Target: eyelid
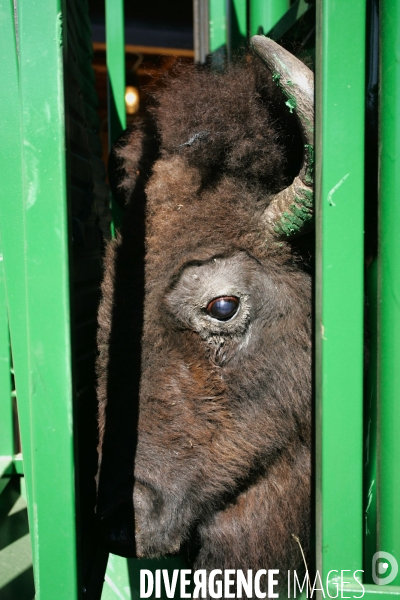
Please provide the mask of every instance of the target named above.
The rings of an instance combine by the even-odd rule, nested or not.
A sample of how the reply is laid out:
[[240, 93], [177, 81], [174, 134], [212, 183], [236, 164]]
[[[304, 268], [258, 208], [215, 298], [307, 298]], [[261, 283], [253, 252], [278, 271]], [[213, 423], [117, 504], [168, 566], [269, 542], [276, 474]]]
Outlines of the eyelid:
[[[240, 300], [235, 296], [231, 296], [225, 295], [227, 296], [219, 296], [211, 300], [208, 304], [206, 308], [207, 313], [213, 318], [222, 321], [226, 321], [230, 319], [236, 315], [239, 309], [240, 305]], [[230, 302], [233, 303], [232, 310], [225, 314], [224, 315], [222, 310], [219, 315], [212, 312], [215, 304], [220, 301], [224, 301], [228, 303]]]
[[236, 302], [239, 302], [239, 298], [235, 296], [229, 295], [220, 295], [222, 296], [217, 296], [208, 302], [207, 307], [207, 308], [215, 302], [219, 300], [232, 300]]

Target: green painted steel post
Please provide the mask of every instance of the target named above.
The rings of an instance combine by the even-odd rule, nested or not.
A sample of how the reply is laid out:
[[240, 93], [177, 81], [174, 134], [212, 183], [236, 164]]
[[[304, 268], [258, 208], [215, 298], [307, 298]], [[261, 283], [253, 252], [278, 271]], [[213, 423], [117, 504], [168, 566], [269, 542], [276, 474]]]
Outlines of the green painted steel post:
[[[75, 488], [70, 329], [68, 232], [67, 220], [63, 65], [64, 40], [66, 33], [61, 1], [37, 0], [18, 4], [19, 76], [19, 98], [18, 90], [15, 42], [7, 41], [8, 50], [14, 49], [14, 55], [9, 54], [6, 61], [11, 72], [10, 88], [1, 92], [16, 104], [5, 107], [8, 120], [3, 130], [6, 134], [6, 148], [2, 145], [2, 163], [9, 165], [4, 177], [6, 190], [1, 199], [0, 215], [11, 338], [26, 481], [37, 599], [73, 600], [78, 597], [75, 508]], [[14, 36], [12, 0], [2, 0], [2, 28], [6, 17], [8, 39], [11, 27]]]
[[13, 419], [12, 415], [11, 384], [11, 375], [10, 352], [8, 320], [6, 301], [6, 294], [3, 263], [3, 252], [0, 242], [0, 458], [6, 456], [11, 458], [14, 453]]
[[290, 0], [250, 0], [250, 35], [266, 34], [273, 28], [290, 7]]
[[227, 19], [226, 0], [210, 0], [209, 5], [209, 23], [210, 27], [209, 38], [210, 51], [212, 64], [215, 69], [223, 69], [227, 51], [227, 28], [226, 23]]
[[12, 469], [12, 464], [14, 452], [14, 443], [13, 420], [12, 403], [10, 347], [9, 338], [8, 318], [6, 302], [6, 294], [3, 263], [3, 255], [0, 237], [0, 494], [7, 485], [9, 478], [2, 476]]
[[[28, 317], [25, 278], [25, 257], [23, 249], [25, 245], [24, 216], [22, 197], [21, 124], [17, 39], [14, 18], [14, 9], [13, 0], [1, 0], [0, 39], [0, 55], [3, 83], [0, 93], [0, 136], [3, 142], [0, 146], [0, 162], [8, 167], [0, 171], [1, 182], [0, 189], [0, 229], [2, 241], [6, 296], [11, 337], [13, 341], [12, 353], [15, 372], [15, 381], [21, 403], [27, 405], [29, 396], [29, 375], [27, 367], [29, 354], [27, 337]], [[26, 460], [24, 467], [28, 505], [29, 522], [34, 524], [32, 481], [32, 465], [30, 460]], [[20, 431], [26, 447], [31, 447], [29, 413], [27, 409], [20, 414]], [[33, 559], [35, 563], [35, 546], [31, 537]]]
[[368, 319], [369, 356], [368, 361], [368, 372], [366, 380], [365, 406], [366, 412], [364, 467], [364, 504], [365, 508], [364, 521], [364, 534], [365, 538], [364, 549], [364, 581], [372, 584], [371, 570], [373, 556], [377, 550], [377, 351], [377, 341], [378, 337], [377, 324], [377, 262], [375, 258], [366, 272], [366, 295], [368, 299], [368, 307], [367, 311]]
[[246, 47], [247, 37], [247, 0], [227, 0], [227, 39], [228, 59], [231, 60], [236, 51]]
[[316, 441], [317, 567], [324, 581], [330, 570], [350, 570], [346, 576], [362, 568], [362, 530], [363, 366], [363, 298], [364, 292], [363, 271], [364, 141], [365, 1], [357, 0], [346, 4], [345, 14], [336, 0], [327, 0], [317, 3], [316, 158], [317, 279], [316, 284]]
[[22, 171], [25, 248], [25, 279], [28, 315], [29, 373], [29, 403], [25, 404], [19, 399], [20, 414], [28, 410], [31, 430], [31, 444], [29, 449], [21, 441], [25, 462], [30, 460], [32, 467], [32, 488], [34, 508], [33, 536], [35, 541], [35, 575], [36, 597], [45, 599], [54, 597], [72, 600], [78, 595], [76, 543], [74, 442], [73, 429], [70, 319], [68, 228], [65, 151], [65, 133], [63, 52], [66, 30], [61, 0], [37, 0], [29, 4], [23, 3], [18, 4], [18, 25], [20, 45], [20, 85], [22, 140]]
[[[395, 0], [382, 0], [380, 4], [380, 48], [381, 52], [380, 65], [380, 133], [379, 150], [380, 154], [379, 191], [380, 200], [379, 229], [378, 307], [379, 339], [378, 377], [379, 421], [378, 437], [379, 443], [378, 480], [378, 550], [388, 552], [394, 556], [400, 565], [400, 476], [399, 472], [400, 448], [400, 248], [400, 204], [399, 200], [400, 180], [400, 4]], [[392, 583], [400, 585], [400, 572]]]
[[[126, 127], [125, 90], [125, 46], [124, 23], [124, 0], [106, 0], [106, 46], [108, 78], [108, 117], [109, 125], [108, 132], [110, 149], [115, 141]], [[113, 238], [115, 235], [115, 229], [120, 226], [122, 215], [121, 210], [111, 197], [111, 208], [113, 221], [111, 227], [111, 231]]]
[[109, 126], [110, 146], [122, 132], [126, 127], [125, 94], [125, 52], [124, 29], [124, 4], [123, 0], [106, 0], [106, 37], [107, 59], [107, 66], [109, 82], [109, 99], [110, 103], [109, 120]]

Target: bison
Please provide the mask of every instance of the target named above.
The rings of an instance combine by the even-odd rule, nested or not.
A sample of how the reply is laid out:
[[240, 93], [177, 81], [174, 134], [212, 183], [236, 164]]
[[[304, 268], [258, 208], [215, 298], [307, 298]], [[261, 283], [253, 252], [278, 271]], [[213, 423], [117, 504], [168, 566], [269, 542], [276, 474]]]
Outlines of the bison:
[[313, 169], [313, 75], [308, 67], [274, 42], [260, 35], [252, 38], [253, 57], [217, 73], [205, 68], [183, 68], [158, 94], [148, 116], [129, 129], [117, 143], [110, 160], [110, 181], [118, 201], [126, 205], [122, 230], [107, 247], [98, 334], [99, 461], [97, 510], [111, 551], [124, 556], [155, 557], [188, 549], [195, 569], [300, 569], [303, 563], [299, 544], [308, 555], [310, 530], [312, 290], [309, 260], [299, 239], [312, 229]]

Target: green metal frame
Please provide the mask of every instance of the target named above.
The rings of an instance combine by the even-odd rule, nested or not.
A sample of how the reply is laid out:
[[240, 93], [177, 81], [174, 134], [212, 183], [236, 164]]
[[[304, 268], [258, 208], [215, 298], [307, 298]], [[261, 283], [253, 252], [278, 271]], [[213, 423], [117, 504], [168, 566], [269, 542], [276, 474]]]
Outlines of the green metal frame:
[[[2, 66], [3, 77], [1, 114], [8, 117], [1, 119], [1, 161], [13, 176], [5, 177], [1, 187], [0, 215], [7, 300], [27, 492], [28, 508], [37, 599], [55, 598], [72, 600], [78, 596], [76, 534], [74, 443], [73, 429], [69, 289], [69, 262], [67, 224], [63, 60], [64, 35], [62, 6], [59, 0], [38, 0], [33, 3], [18, 3], [18, 39], [15, 34], [13, 1], [5, 0], [2, 4], [2, 14], [0, 40], [2, 58], [7, 57]], [[17, 38], [19, 47], [18, 56], [16, 49]]]
[[[125, 46], [124, 23], [124, 0], [106, 0], [105, 6], [106, 14], [106, 45], [108, 80], [108, 95], [109, 99], [108, 114], [108, 128], [109, 150], [126, 127], [125, 90]], [[110, 194], [112, 216], [111, 233], [115, 238], [116, 228], [120, 227], [122, 215], [120, 208]]]
[[[381, 2], [380, 173], [380, 230], [378, 260], [371, 265], [368, 276], [370, 306], [371, 360], [366, 407], [368, 411], [367, 467], [368, 487], [363, 501], [363, 370], [364, 342], [363, 338], [364, 262], [363, 250], [365, 82], [365, 3], [359, 0], [346, 5], [345, 20], [336, 0], [325, 0], [317, 6], [317, 99], [316, 129], [317, 261], [316, 303], [317, 521], [317, 566], [334, 594], [339, 573], [328, 573], [333, 569], [347, 569], [350, 582], [343, 588], [345, 594], [361, 594], [361, 589], [351, 576], [355, 571], [365, 570], [356, 576], [366, 582], [364, 597], [375, 595], [386, 598], [400, 595], [399, 576], [387, 587], [370, 584], [372, 573], [371, 556], [378, 551], [389, 552], [400, 561], [399, 499], [399, 476], [395, 466], [400, 455], [400, 436], [399, 380], [396, 359], [400, 342], [399, 329], [400, 309], [394, 291], [399, 284], [398, 247], [399, 242], [397, 190], [400, 168], [398, 164], [400, 69], [394, 58], [399, 47], [400, 13], [396, 2]], [[374, 304], [378, 268], [378, 305]], [[375, 376], [374, 360], [378, 360], [378, 381]], [[367, 545], [366, 560], [363, 564], [363, 543]]]
[[3, 262], [3, 254], [0, 245], [0, 351], [0, 397], [3, 399], [0, 402], [0, 494], [7, 483], [7, 479], [1, 477], [9, 469], [12, 464], [14, 452], [13, 418], [11, 396], [12, 398], [11, 371], [10, 350], [8, 320], [5, 286]]
[[[379, 221], [378, 313], [379, 338], [378, 345], [378, 393], [379, 403], [378, 434], [379, 452], [378, 475], [378, 494], [377, 498], [379, 527], [378, 534], [378, 545], [380, 550], [384, 550], [395, 556], [400, 564], [400, 478], [397, 466], [400, 458], [400, 374], [398, 367], [400, 360], [400, 304], [399, 300], [400, 282], [400, 204], [398, 198], [400, 182], [400, 63], [399, 59], [400, 39], [400, 6], [395, 0], [381, 0], [380, 7], [381, 28], [380, 113], [380, 160]], [[400, 587], [400, 572], [393, 583]]]
[[308, 12], [312, 8], [312, 4], [304, 0], [296, 0], [278, 20], [278, 13], [273, 21], [273, 24], [270, 30], [267, 30], [267, 36], [275, 40], [279, 40], [283, 38], [289, 29], [295, 25], [300, 18]]
[[235, 51], [236, 50], [246, 47], [248, 34], [247, 27], [247, 0], [228, 0], [226, 5], [227, 27], [227, 45], [228, 59], [233, 60]]
[[317, 70], [316, 95], [320, 100], [316, 106], [316, 208], [317, 230], [316, 330], [317, 458], [317, 529], [318, 567], [325, 577], [331, 569], [348, 569], [352, 572], [362, 568], [362, 517], [363, 381], [363, 328], [364, 262], [363, 241], [364, 219], [364, 142], [365, 2], [357, 0], [346, 6], [345, 20], [336, 0], [325, 0], [323, 6], [319, 5], [317, 24]]
[[212, 0], [209, 4], [209, 48], [211, 55], [214, 68], [222, 68], [226, 55], [227, 33], [227, 19], [226, 4], [225, 0]]
[[250, 5], [250, 35], [266, 34], [271, 31], [274, 27], [287, 12], [290, 7], [290, 0], [251, 0]]

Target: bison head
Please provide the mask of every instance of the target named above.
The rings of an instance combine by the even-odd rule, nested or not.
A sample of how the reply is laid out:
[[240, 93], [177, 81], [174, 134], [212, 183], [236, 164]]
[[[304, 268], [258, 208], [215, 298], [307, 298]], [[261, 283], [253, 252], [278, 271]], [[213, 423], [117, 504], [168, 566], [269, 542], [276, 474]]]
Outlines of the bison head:
[[[307, 550], [310, 512], [311, 348], [311, 283], [299, 254], [293, 251], [291, 240], [309, 227], [312, 214], [313, 76], [307, 67], [271, 40], [256, 36], [251, 43], [261, 62], [232, 68], [223, 74], [192, 70], [171, 81], [159, 98], [150, 118], [126, 133], [115, 149], [110, 176], [116, 182], [115, 193], [127, 203], [121, 234], [109, 244], [99, 317], [99, 417], [100, 431], [97, 511], [105, 523], [111, 551], [125, 555], [150, 557], [176, 552], [185, 544], [191, 544], [197, 568], [298, 568], [302, 557], [293, 536], [297, 536]], [[289, 135], [280, 121], [282, 107], [296, 116], [302, 153], [296, 172], [284, 149]]]

